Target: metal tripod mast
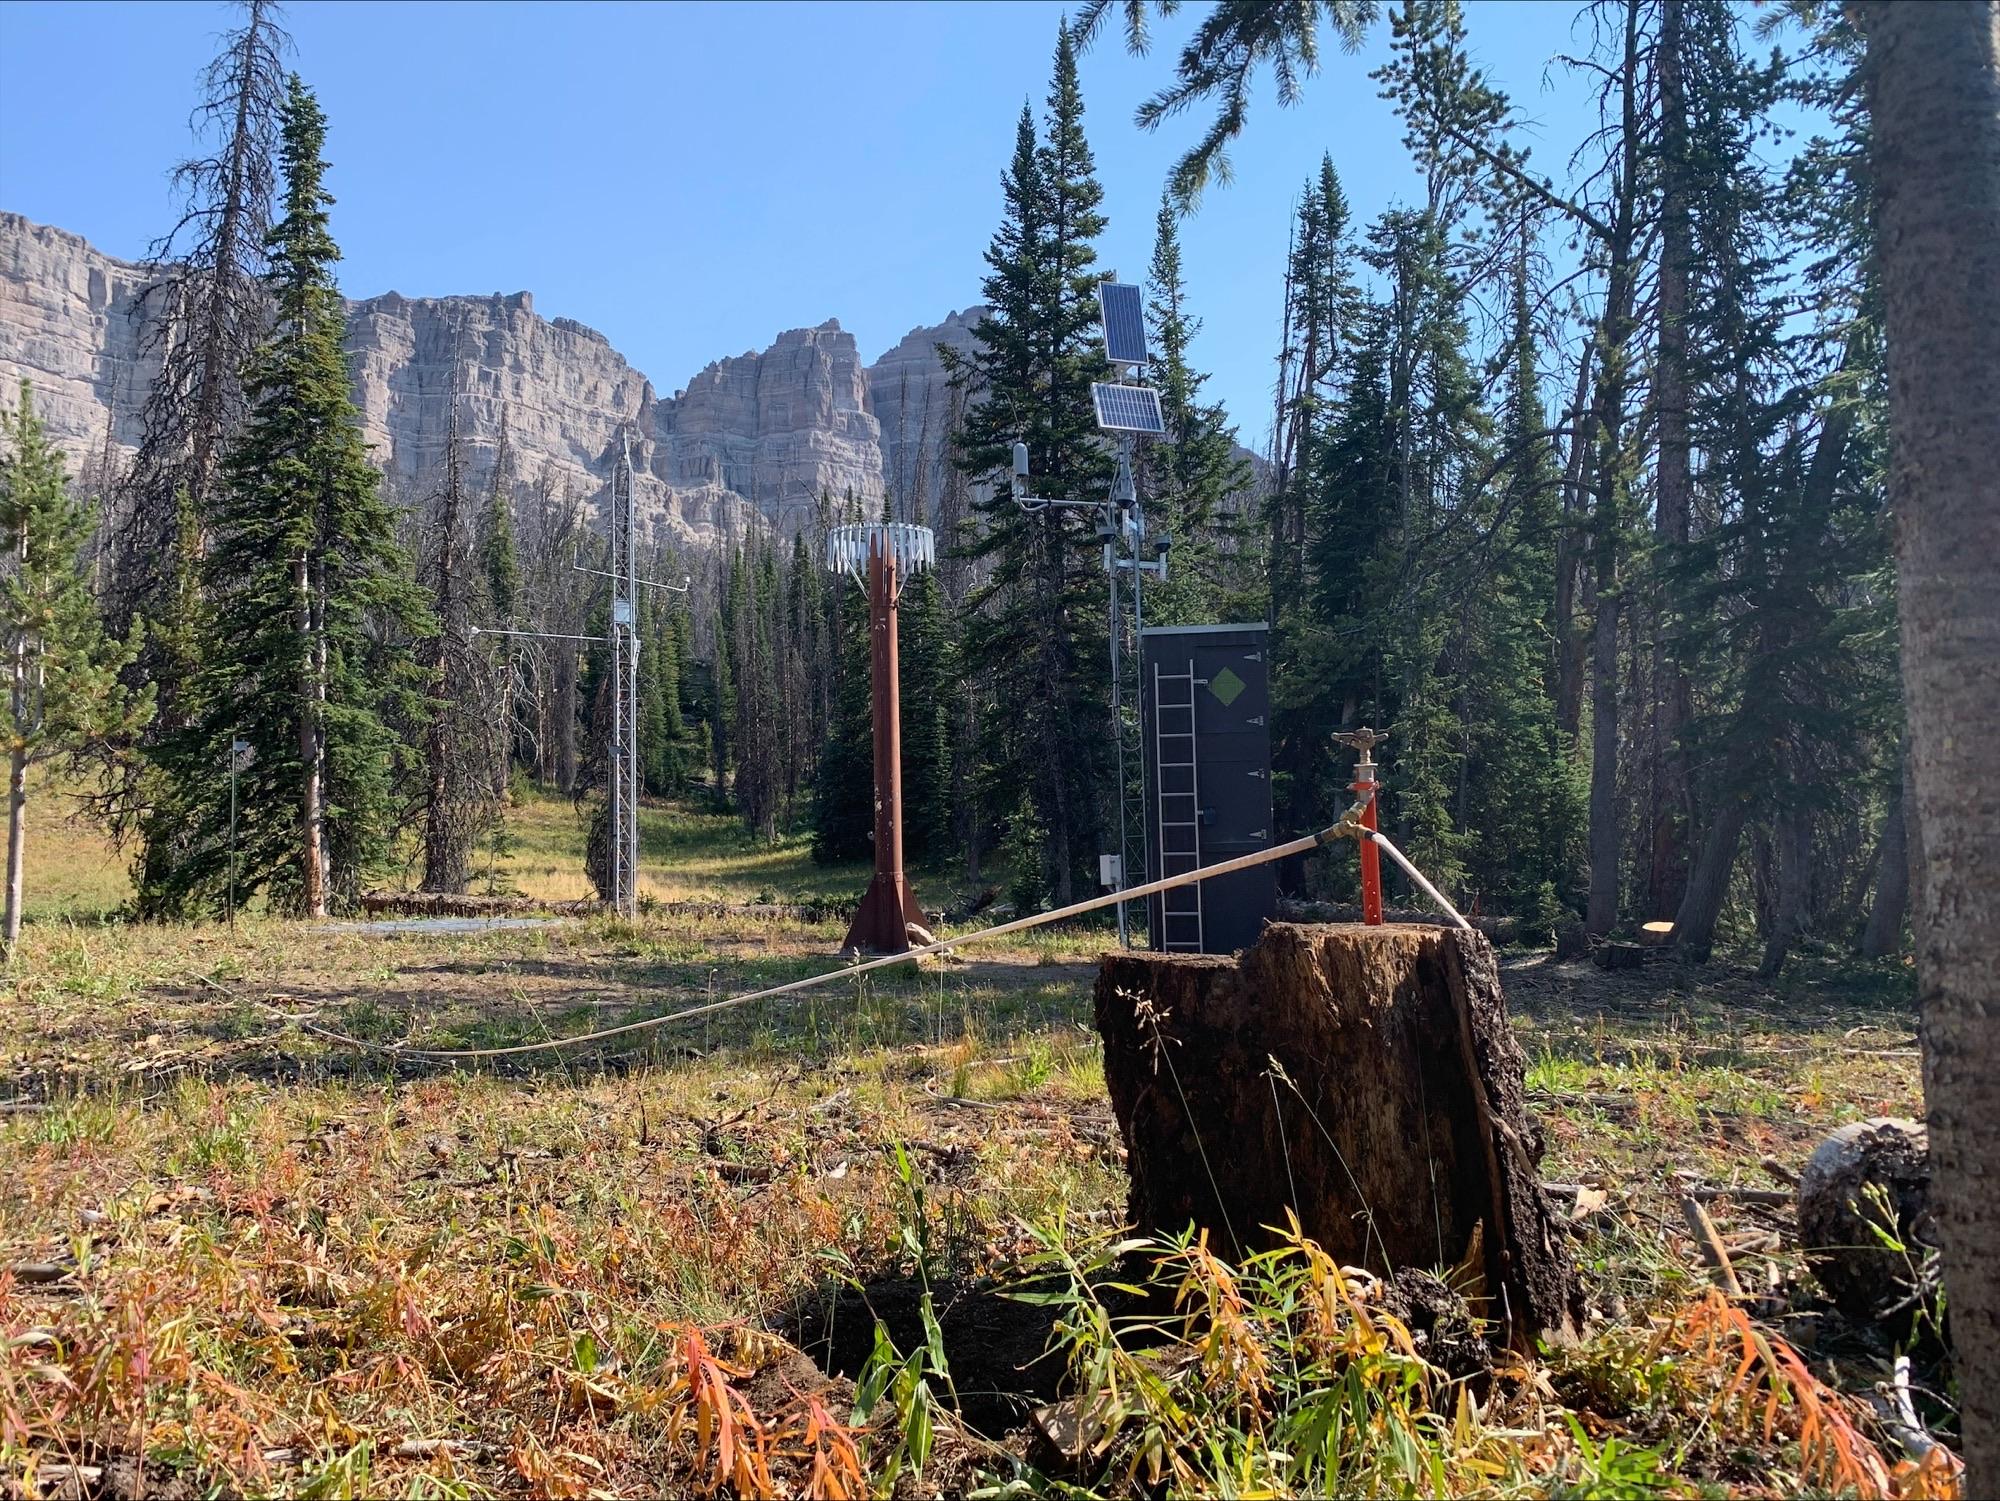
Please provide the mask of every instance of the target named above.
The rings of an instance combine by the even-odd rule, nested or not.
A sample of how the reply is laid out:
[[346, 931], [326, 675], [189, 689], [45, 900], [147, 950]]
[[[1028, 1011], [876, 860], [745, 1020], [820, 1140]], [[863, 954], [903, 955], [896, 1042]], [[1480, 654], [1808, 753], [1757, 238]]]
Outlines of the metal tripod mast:
[[[1118, 832], [1117, 870], [1105, 872], [1104, 884], [1116, 891], [1131, 886], [1134, 870], [1151, 878], [1150, 828], [1145, 813], [1146, 784], [1138, 708], [1144, 577], [1165, 580], [1171, 537], [1149, 535], [1135, 477], [1133, 435], [1165, 436], [1157, 390], [1141, 385], [1098, 383], [1091, 387], [1099, 429], [1117, 436], [1118, 467], [1109, 494], [1101, 502], [1034, 496], [1028, 490], [1030, 456], [1025, 442], [1013, 444], [1012, 498], [1030, 514], [1052, 509], [1095, 511], [1108, 581], [1108, 629], [1112, 728], [1116, 784], [1114, 795]], [[1107, 281], [1099, 286], [1105, 309], [1106, 345], [1113, 364], [1143, 375], [1147, 364], [1134, 287]], [[1116, 904], [1120, 945], [1131, 946], [1129, 902]], [[1126, 646], [1126, 608], [1120, 579], [1130, 576], [1131, 646]]]
[[613, 688], [613, 720], [608, 771], [608, 824], [611, 905], [627, 919], [636, 915], [636, 889], [639, 864], [638, 821], [640, 774], [639, 735], [639, 658], [641, 646], [636, 607], [638, 583], [635, 537], [635, 499], [629, 440], [622, 438], [613, 474], [609, 511], [611, 598], [609, 631]]

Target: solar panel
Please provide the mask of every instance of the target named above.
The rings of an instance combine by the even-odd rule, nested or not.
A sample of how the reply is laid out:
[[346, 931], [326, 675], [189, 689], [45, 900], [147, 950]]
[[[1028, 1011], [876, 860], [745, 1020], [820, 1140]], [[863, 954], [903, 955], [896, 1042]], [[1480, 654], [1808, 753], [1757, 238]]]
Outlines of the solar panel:
[[1092, 384], [1092, 391], [1098, 425], [1102, 430], [1164, 435], [1165, 429], [1157, 392], [1150, 387], [1116, 384]]
[[1098, 288], [1107, 355], [1115, 363], [1148, 364], [1142, 293], [1141, 286], [1108, 281], [1100, 281]]

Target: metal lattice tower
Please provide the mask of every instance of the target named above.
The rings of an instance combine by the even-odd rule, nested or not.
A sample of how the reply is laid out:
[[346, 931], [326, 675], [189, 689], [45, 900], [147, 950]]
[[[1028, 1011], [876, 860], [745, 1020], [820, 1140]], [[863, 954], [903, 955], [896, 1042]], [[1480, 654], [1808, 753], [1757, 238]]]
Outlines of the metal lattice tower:
[[[1120, 437], [1120, 473], [1113, 495], [1128, 500], [1127, 537], [1107, 536], [1104, 542], [1104, 563], [1109, 579], [1109, 622], [1112, 724], [1115, 753], [1115, 798], [1121, 867], [1120, 884], [1126, 886], [1153, 878], [1141, 709], [1143, 693], [1140, 636], [1143, 626], [1143, 581], [1147, 570], [1137, 566], [1145, 535], [1144, 518], [1131, 472], [1132, 445], [1129, 437]], [[1121, 941], [1130, 946], [1133, 919], [1125, 904], [1118, 908]]]
[[692, 585], [687, 576], [677, 585], [638, 576], [635, 491], [628, 436], [621, 434], [606, 511], [611, 568], [599, 569], [572, 561], [574, 571], [609, 579], [610, 625], [608, 636], [548, 632], [500, 626], [472, 626], [471, 634], [583, 644], [609, 644], [612, 676], [612, 726], [606, 771], [609, 900], [614, 910], [626, 918], [635, 917], [639, 863], [639, 818], [641, 776], [639, 690], [639, 656], [641, 645], [636, 602], [640, 586], [685, 595]]
[[639, 658], [641, 643], [636, 606], [638, 587], [634, 486], [629, 442], [621, 439], [619, 456], [614, 468], [608, 514], [610, 541], [610, 615], [609, 638], [613, 687], [613, 719], [607, 780], [610, 895], [613, 909], [628, 919], [635, 916], [639, 853]]

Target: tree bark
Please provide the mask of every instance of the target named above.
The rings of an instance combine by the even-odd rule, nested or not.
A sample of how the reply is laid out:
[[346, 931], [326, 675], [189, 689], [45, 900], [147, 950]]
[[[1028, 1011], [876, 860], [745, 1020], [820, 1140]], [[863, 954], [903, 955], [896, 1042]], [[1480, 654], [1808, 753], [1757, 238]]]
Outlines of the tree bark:
[[[1889, 797], [1878, 845], [1873, 898], [1861, 945], [1862, 957], [1872, 959], [1884, 958], [1900, 950], [1911, 888], [1911, 851], [1907, 831], [1908, 799], [1903, 788], [1906, 775], [1899, 775], [1897, 788]], [[1908, 756], [1906, 748], [1902, 761], [1907, 769]]]
[[4, 923], [4, 957], [10, 964], [19, 938], [22, 919], [25, 824], [25, 778], [28, 761], [26, 750], [18, 737], [10, 757], [9, 812], [6, 901]]
[[1563, 488], [1563, 524], [1558, 543], [1554, 613], [1556, 658], [1552, 688], [1558, 728], [1566, 752], [1575, 748], [1580, 737], [1583, 693], [1583, 638], [1577, 628], [1577, 597], [1583, 550], [1585, 502], [1591, 483], [1589, 461], [1595, 445], [1596, 406], [1590, 399], [1590, 377], [1594, 360], [1593, 345], [1586, 341], [1579, 363], [1573, 408], [1577, 415], [1566, 461]]
[[[1684, 73], [1683, 0], [1662, 0], [1656, 57], [1663, 135], [1661, 235], [1657, 298], [1658, 325], [1654, 396], [1657, 414], [1656, 537], [1665, 561], [1690, 539], [1692, 481], [1686, 329], [1692, 249], [1687, 184], [1687, 109]], [[1691, 789], [1684, 738], [1692, 712], [1691, 687], [1666, 639], [1673, 612], [1656, 564], [1648, 621], [1652, 639], [1648, 821], [1647, 912], [1656, 916], [1676, 909], [1687, 880], [1689, 830], [1692, 824]]]
[[1712, 953], [1714, 937], [1749, 810], [1747, 799], [1734, 795], [1713, 810], [1674, 922], [1674, 943], [1678, 952], [1697, 962], [1705, 962]]
[[1639, 0], [1627, 0], [1622, 73], [1620, 190], [1607, 249], [1606, 305], [1600, 330], [1599, 453], [1593, 521], [1596, 598], [1592, 683], [1592, 772], [1588, 806], [1589, 883], [1585, 928], [1596, 937], [1611, 931], [1619, 916], [1620, 819], [1617, 792], [1619, 733], [1617, 664], [1622, 592], [1620, 575], [1625, 471], [1625, 423], [1637, 269], [1634, 260], [1640, 170], [1639, 68]]
[[1805, 925], [1811, 853], [1811, 820], [1804, 809], [1786, 805], [1777, 813], [1773, 840], [1776, 870], [1776, 901], [1759, 973], [1764, 978], [1777, 976]]
[[1992, 471], [2000, 446], [2000, 12], [1993, 0], [1874, 1], [1854, 8], [1866, 33], [1871, 152], [1890, 388], [1891, 502], [1896, 515], [1901, 656], [1926, 881], [1919, 895], [1919, 990], [1923, 1016], [1925, 1094], [1964, 1440], [1964, 1495], [2000, 1494], [2000, 1075], [1992, 1060], [2000, 1056], [2000, 567], [2000, 494]]
[[1132, 1174], [1130, 1217], [1142, 1231], [1173, 1235], [1199, 1224], [1220, 1254], [1233, 1259], [1274, 1242], [1291, 1209], [1305, 1233], [1338, 1261], [1377, 1270], [1465, 1268], [1478, 1282], [1498, 1340], [1529, 1352], [1539, 1336], [1560, 1342], [1581, 1331], [1583, 1308], [1576, 1273], [1536, 1171], [1542, 1142], [1523, 1095], [1525, 1059], [1507, 1021], [1493, 948], [1478, 934], [1430, 926], [1313, 926], [1274, 922], [1242, 959], [1116, 951], [1102, 962], [1094, 996], [1107, 1082]]
[[294, 562], [294, 582], [297, 593], [296, 622], [301, 639], [301, 672], [298, 740], [302, 766], [301, 807], [301, 909], [306, 917], [321, 918], [326, 916], [322, 759], [320, 754], [318, 673], [314, 637], [310, 568], [303, 552]]

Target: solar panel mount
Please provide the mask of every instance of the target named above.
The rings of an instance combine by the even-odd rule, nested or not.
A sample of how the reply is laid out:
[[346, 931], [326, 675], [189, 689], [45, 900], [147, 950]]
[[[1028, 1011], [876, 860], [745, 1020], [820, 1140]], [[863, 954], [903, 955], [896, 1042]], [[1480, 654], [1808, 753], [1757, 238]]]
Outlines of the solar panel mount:
[[1125, 432], [1158, 436], [1166, 431], [1157, 391], [1149, 387], [1108, 383], [1095, 383], [1091, 387], [1098, 428], [1106, 431]]
[[1138, 285], [1105, 280], [1097, 284], [1107, 355], [1114, 363], [1144, 365], [1149, 363], [1144, 316], [1142, 288]]

